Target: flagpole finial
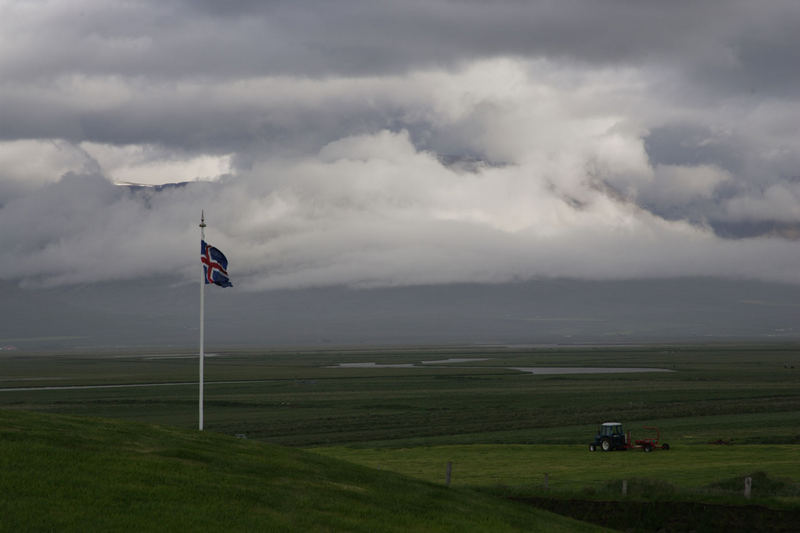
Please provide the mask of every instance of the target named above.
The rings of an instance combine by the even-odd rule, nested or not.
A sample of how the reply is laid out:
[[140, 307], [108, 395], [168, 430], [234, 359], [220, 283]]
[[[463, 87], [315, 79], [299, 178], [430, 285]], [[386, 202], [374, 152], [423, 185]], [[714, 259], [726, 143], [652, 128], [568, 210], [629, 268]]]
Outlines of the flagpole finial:
[[199, 227], [203, 228], [207, 227], [206, 226], [204, 219], [204, 212], [205, 211], [201, 210], [201, 222], [199, 226]]

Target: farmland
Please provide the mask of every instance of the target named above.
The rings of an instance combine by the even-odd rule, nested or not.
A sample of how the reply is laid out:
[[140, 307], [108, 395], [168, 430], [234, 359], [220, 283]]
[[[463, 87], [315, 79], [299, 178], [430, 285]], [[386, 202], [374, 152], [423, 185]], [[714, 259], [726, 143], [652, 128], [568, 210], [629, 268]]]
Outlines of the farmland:
[[[222, 433], [243, 434], [262, 441], [297, 446], [342, 445], [376, 447], [403, 447], [440, 444], [585, 444], [600, 421], [619, 420], [630, 426], [658, 422], [671, 444], [699, 444], [719, 440], [753, 444], [790, 444], [800, 442], [800, 346], [764, 346], [586, 347], [576, 348], [482, 347], [219, 352], [206, 360], [206, 429]], [[0, 407], [5, 408], [120, 418], [191, 428], [197, 424], [197, 357], [192, 353], [43, 354], [34, 356], [10, 353], [0, 356], [3, 371], [0, 386]], [[536, 375], [511, 369], [515, 367], [648, 367], [672, 371], [659, 373]], [[65, 389], [70, 386], [156, 384], [160, 385], [86, 389]], [[341, 363], [371, 363], [409, 366], [336, 367]]]
[[[742, 477], [754, 475], [753, 502], [794, 513], [800, 506], [800, 463], [795, 459], [800, 445], [800, 345], [710, 345], [706, 346], [550, 347], [435, 347], [249, 351], [217, 351], [206, 360], [205, 426], [208, 431], [312, 450], [319, 454], [441, 485], [447, 461], [453, 463], [452, 487], [483, 490], [509, 498], [580, 498], [584, 501], [620, 499], [620, 482], [630, 482], [629, 499], [645, 498], [741, 504]], [[197, 359], [195, 354], [175, 351], [154, 353], [60, 354], [3, 354], [0, 359], [4, 371], [0, 390], [0, 409], [106, 417], [190, 429], [197, 425]], [[657, 425], [673, 450], [648, 454], [638, 452], [590, 453], [587, 445], [600, 421], [619, 420], [638, 437], [644, 425]], [[536, 374], [513, 369], [549, 367], [650, 368], [661, 372]]]

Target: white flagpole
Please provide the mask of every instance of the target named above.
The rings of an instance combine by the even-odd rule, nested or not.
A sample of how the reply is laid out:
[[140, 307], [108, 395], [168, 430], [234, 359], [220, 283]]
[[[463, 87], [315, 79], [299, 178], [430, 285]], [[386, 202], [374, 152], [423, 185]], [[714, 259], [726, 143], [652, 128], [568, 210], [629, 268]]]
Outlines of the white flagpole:
[[[203, 410], [204, 362], [204, 297], [205, 275], [205, 266], [201, 263], [203, 274], [200, 285], [200, 333], [199, 356], [199, 430], [203, 431]], [[204, 214], [201, 210], [201, 222], [199, 226], [201, 230], [201, 240], [205, 241], [204, 230], [206, 226], [204, 220]]]

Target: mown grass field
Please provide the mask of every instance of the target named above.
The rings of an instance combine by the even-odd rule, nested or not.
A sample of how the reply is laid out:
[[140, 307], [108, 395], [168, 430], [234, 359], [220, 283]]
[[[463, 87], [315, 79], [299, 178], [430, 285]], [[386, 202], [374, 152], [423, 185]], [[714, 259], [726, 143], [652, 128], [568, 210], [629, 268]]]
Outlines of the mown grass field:
[[[678, 499], [698, 499], [742, 504], [755, 502], [782, 507], [800, 507], [800, 464], [797, 445], [684, 446], [665, 452], [657, 451], [647, 454], [640, 451], [605, 453], [591, 453], [583, 446], [553, 445], [452, 445], [395, 449], [391, 448], [370, 449], [339, 447], [318, 448], [313, 450], [321, 454], [434, 482], [444, 483], [447, 462], [451, 462], [451, 485], [474, 488], [496, 489], [501, 492], [558, 496], [577, 495], [587, 498], [622, 499], [621, 489], [623, 479], [628, 481], [627, 499], [649, 499], [652, 495], [648, 486], [639, 491], [633, 486], [642, 480], [648, 480], [673, 492], [669, 496]], [[743, 479], [747, 476], [755, 477], [750, 500], [746, 501], [743, 495]], [[778, 491], [754, 473], [761, 473], [772, 482], [779, 480], [787, 485]], [[660, 489], [655, 496], [663, 498], [666, 492]]]

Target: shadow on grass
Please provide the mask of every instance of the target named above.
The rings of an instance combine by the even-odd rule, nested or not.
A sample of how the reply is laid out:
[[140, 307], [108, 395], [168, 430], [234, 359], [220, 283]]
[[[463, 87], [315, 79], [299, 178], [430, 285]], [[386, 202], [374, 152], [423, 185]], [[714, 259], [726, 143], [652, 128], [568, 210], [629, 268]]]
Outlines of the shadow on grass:
[[625, 484], [626, 494], [622, 494], [622, 481], [616, 480], [575, 492], [547, 491], [541, 488], [529, 489], [527, 496], [524, 489], [496, 489], [510, 499], [580, 520], [620, 530], [638, 532], [660, 531], [735, 532], [796, 532], [800, 523], [800, 508], [787, 508], [777, 499], [800, 496], [800, 485], [788, 479], [771, 478], [763, 472], [755, 472], [749, 476], [752, 480], [752, 493], [759, 496], [750, 502], [743, 497], [744, 478], [736, 477], [693, 490], [681, 489], [663, 481], [643, 479], [628, 480]]

